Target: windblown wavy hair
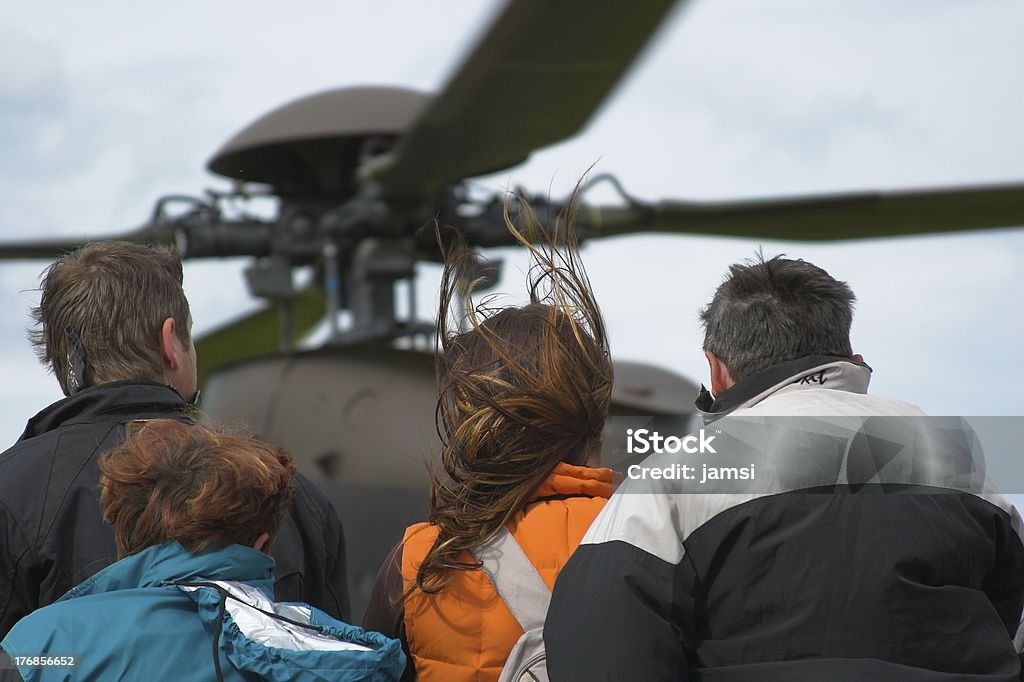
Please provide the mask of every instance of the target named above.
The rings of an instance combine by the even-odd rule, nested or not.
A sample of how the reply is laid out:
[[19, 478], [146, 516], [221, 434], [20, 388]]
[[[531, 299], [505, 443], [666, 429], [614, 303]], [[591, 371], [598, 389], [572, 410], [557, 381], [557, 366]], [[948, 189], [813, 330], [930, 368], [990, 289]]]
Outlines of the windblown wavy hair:
[[560, 462], [582, 465], [598, 453], [611, 395], [613, 372], [604, 322], [580, 258], [573, 225], [577, 204], [575, 193], [567, 208], [559, 214], [551, 228], [545, 227], [522, 195], [513, 198], [519, 209], [517, 221], [511, 218], [508, 200], [504, 213], [507, 228], [519, 243], [528, 249], [533, 262], [528, 274], [529, 303], [520, 307], [473, 306], [471, 296], [475, 282], [466, 280], [472, 255], [458, 235], [446, 250], [437, 326], [439, 395], [435, 420], [442, 443], [439, 465], [433, 468], [429, 521], [437, 526], [439, 535], [419, 568], [414, 588], [433, 594], [447, 586], [453, 570], [476, 570], [480, 562], [466, 561], [461, 552], [481, 546], [528, 503], [534, 492]]

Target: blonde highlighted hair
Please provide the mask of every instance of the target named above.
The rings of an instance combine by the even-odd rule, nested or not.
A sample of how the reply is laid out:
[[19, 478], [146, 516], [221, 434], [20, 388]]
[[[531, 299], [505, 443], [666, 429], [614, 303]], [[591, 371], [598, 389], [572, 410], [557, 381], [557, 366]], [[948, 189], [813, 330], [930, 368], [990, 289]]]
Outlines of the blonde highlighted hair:
[[[496, 308], [472, 305], [473, 282], [460, 281], [473, 254], [457, 235], [446, 250], [437, 327], [439, 396], [435, 418], [442, 445], [439, 464], [433, 469], [429, 521], [438, 527], [438, 536], [418, 570], [414, 587], [431, 594], [445, 588], [452, 571], [477, 569], [479, 562], [467, 560], [462, 552], [480, 546], [529, 502], [534, 492], [560, 462], [582, 465], [598, 452], [611, 394], [613, 374], [605, 325], [581, 261], [573, 224], [577, 204], [574, 197], [550, 227], [544, 225], [522, 195], [515, 198], [519, 220], [513, 220], [506, 201], [505, 220], [508, 231], [529, 251], [532, 263], [528, 276], [529, 303], [520, 307]], [[453, 302], [462, 297], [468, 331], [455, 319]]]

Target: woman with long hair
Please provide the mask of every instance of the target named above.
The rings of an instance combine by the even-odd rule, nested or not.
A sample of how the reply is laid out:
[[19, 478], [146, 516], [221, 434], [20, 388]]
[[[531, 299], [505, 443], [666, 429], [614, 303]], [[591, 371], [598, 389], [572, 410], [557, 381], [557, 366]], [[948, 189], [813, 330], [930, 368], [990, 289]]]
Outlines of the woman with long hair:
[[[446, 251], [437, 327], [439, 396], [436, 419], [442, 445], [439, 464], [432, 469], [429, 521], [412, 526], [381, 569], [363, 625], [399, 638], [411, 656], [405, 679], [440, 680], [447, 682], [497, 680], [508, 655], [524, 631], [482, 568], [481, 549], [507, 529], [549, 589], [616, 485], [613, 471], [596, 467], [614, 378], [604, 323], [579, 257], [573, 229], [574, 203], [547, 229], [521, 197], [518, 227], [505, 209], [506, 227], [529, 252], [533, 262], [528, 277], [529, 304], [518, 307], [474, 307], [465, 274], [471, 254], [458, 237]], [[465, 322], [456, 318], [455, 310], [465, 310]]]

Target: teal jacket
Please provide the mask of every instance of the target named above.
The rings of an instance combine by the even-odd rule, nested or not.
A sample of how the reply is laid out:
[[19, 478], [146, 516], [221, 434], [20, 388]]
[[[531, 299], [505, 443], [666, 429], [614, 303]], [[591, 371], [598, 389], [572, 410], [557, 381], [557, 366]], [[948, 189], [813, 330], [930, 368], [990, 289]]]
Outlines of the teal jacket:
[[398, 641], [339, 621], [306, 604], [278, 604], [273, 602], [273, 560], [262, 552], [239, 545], [190, 555], [178, 542], [151, 547], [116, 562], [68, 592], [56, 602], [20, 620], [0, 645], [9, 656], [75, 656], [75, 667], [18, 667], [24, 681], [97, 680], [208, 682], [212, 680], [381, 681], [398, 680], [406, 662]]

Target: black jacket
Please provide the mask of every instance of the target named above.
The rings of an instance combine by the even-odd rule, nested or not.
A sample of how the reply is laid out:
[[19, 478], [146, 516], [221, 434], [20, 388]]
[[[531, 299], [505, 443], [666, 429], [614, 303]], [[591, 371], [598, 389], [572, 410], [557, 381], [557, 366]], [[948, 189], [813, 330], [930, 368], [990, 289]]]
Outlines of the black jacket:
[[[117, 559], [112, 528], [103, 521], [99, 501], [97, 457], [122, 442], [128, 421], [163, 418], [190, 421], [187, 403], [170, 387], [151, 383], [115, 382], [86, 389], [50, 406], [31, 419], [19, 441], [0, 456], [0, 639], [19, 619], [35, 609], [50, 604], [74, 586]], [[273, 544], [272, 553], [276, 561], [275, 599], [307, 602], [345, 621], [350, 617], [343, 533], [338, 515], [326, 497], [301, 473], [295, 477], [295, 499]]]

